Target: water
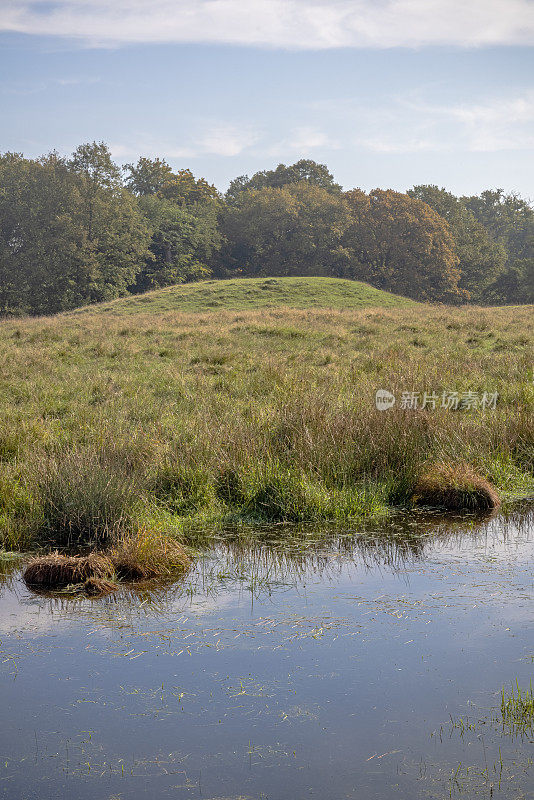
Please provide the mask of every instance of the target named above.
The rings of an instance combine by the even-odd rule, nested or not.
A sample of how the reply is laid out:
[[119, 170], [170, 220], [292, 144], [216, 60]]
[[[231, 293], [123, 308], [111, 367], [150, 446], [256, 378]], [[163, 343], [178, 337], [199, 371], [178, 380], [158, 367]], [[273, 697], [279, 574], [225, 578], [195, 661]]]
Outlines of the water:
[[0, 796], [10, 800], [60, 798], [178, 798], [296, 800], [480, 797], [534, 798], [533, 736], [511, 736], [495, 718], [502, 688], [517, 680], [526, 687], [534, 675], [534, 514], [526, 512], [511, 519], [497, 518], [486, 524], [413, 521], [369, 539], [351, 535], [324, 539], [317, 546], [284, 548], [274, 539], [270, 547], [217, 546], [183, 583], [159, 592], [79, 601], [38, 597], [27, 591], [16, 572], [4, 578], [0, 601]]

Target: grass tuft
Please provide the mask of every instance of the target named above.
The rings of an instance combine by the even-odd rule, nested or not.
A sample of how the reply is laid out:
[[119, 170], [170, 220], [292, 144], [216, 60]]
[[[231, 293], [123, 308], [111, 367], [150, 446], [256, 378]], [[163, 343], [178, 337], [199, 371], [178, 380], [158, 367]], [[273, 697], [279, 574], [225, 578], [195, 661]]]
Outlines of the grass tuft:
[[36, 501], [34, 525], [38, 525], [41, 539], [56, 546], [90, 545], [99, 546], [118, 539], [130, 526], [137, 494], [134, 479], [126, 470], [124, 464], [113, 464], [105, 450], [96, 450], [86, 447], [63, 450], [56, 454], [38, 460], [34, 468], [34, 489]]
[[501, 712], [503, 724], [509, 728], [515, 733], [531, 730], [534, 723], [534, 696], [532, 682], [527, 690], [522, 689], [516, 680], [516, 686], [508, 694], [503, 687], [501, 698]]
[[23, 572], [23, 578], [28, 587], [42, 590], [61, 589], [83, 585], [88, 580], [98, 581], [111, 580], [115, 572], [113, 563], [106, 555], [98, 553], [92, 553], [86, 556], [68, 556], [55, 552], [48, 555], [36, 557], [30, 560]]
[[136, 534], [125, 537], [109, 552], [109, 557], [114, 567], [117, 577], [122, 581], [159, 580], [165, 580], [184, 574], [191, 565], [191, 560], [183, 546], [173, 538], [157, 531], [153, 531], [142, 528]]
[[414, 505], [444, 509], [448, 511], [488, 512], [499, 507], [501, 500], [494, 486], [487, 480], [476, 472], [467, 464], [452, 465], [444, 464], [435, 464], [419, 479], [414, 488], [413, 501]]

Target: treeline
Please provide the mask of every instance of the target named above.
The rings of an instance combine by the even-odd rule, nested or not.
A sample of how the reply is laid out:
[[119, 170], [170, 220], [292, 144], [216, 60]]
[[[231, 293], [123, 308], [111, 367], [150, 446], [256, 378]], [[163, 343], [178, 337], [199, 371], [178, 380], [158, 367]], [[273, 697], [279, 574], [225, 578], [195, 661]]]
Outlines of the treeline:
[[235, 179], [224, 196], [205, 180], [195, 178], [189, 170], [174, 171], [164, 160], [143, 158], [120, 169], [113, 161], [105, 143], [80, 145], [69, 159], [54, 153], [32, 160], [15, 153], [0, 154], [0, 314], [48, 314], [159, 287], [206, 277], [321, 275], [359, 279], [392, 292], [429, 301], [497, 304], [534, 302], [534, 208], [518, 195], [489, 190], [472, 197], [458, 197], [435, 186], [416, 186], [405, 194], [389, 190], [343, 191], [325, 166], [309, 160]]

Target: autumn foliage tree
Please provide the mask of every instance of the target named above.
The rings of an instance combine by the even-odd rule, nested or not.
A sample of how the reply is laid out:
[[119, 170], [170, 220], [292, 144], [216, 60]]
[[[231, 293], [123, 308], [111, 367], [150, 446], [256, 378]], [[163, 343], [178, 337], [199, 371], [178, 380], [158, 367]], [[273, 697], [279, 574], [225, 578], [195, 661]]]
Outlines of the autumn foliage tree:
[[446, 221], [422, 201], [392, 190], [375, 189], [368, 194], [356, 189], [345, 193], [345, 200], [351, 212], [351, 224], [343, 238], [343, 244], [349, 254], [348, 274], [352, 277], [366, 280], [380, 288], [421, 300], [439, 300], [445, 302], [457, 302], [464, 296], [458, 285], [461, 276], [453, 238]]

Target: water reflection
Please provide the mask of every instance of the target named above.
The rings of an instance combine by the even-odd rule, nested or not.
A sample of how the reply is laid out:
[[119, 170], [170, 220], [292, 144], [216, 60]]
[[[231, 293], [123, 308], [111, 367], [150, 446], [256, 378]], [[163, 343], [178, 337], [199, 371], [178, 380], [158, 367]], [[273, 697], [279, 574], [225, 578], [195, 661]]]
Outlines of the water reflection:
[[[197, 596], [215, 597], [220, 591], [233, 584], [242, 586], [256, 597], [290, 587], [297, 589], [299, 584], [313, 578], [332, 584], [349, 564], [357, 569], [384, 570], [401, 573], [418, 562], [422, 562], [436, 555], [471, 554], [485, 550], [502, 553], [528, 542], [534, 523], [534, 508], [530, 505], [513, 511], [485, 516], [455, 516], [424, 512], [399, 513], [379, 525], [369, 525], [351, 529], [327, 526], [273, 526], [268, 533], [263, 527], [255, 531], [239, 529], [225, 531], [209, 551], [200, 556], [193, 571], [176, 583], [133, 585], [122, 588], [119, 592], [93, 600], [81, 596], [75, 597], [59, 593], [42, 593], [48, 608], [57, 612], [75, 612], [95, 603], [104, 608], [127, 610], [132, 608], [138, 613], [149, 615], [164, 613], [183, 597], [189, 602]], [[0, 585], [20, 595], [21, 589], [18, 579], [22, 559], [15, 554], [7, 554], [0, 562]]]
[[[187, 579], [171, 587], [120, 593], [98, 600], [36, 597], [7, 569], [0, 602], [0, 704], [3, 724], [0, 730], [0, 796], [14, 800], [31, 797], [122, 798], [241, 798], [285, 800], [308, 797], [323, 800], [385, 800], [490, 796], [513, 800], [534, 795], [528, 741], [510, 741], [490, 720], [502, 686], [516, 679], [524, 686], [534, 677], [534, 513], [529, 511], [485, 520], [442, 518], [428, 515], [400, 516], [383, 526], [350, 530], [277, 528], [266, 544], [264, 530], [253, 536], [238, 530], [201, 557]], [[477, 725], [461, 733], [449, 721], [475, 718]]]

